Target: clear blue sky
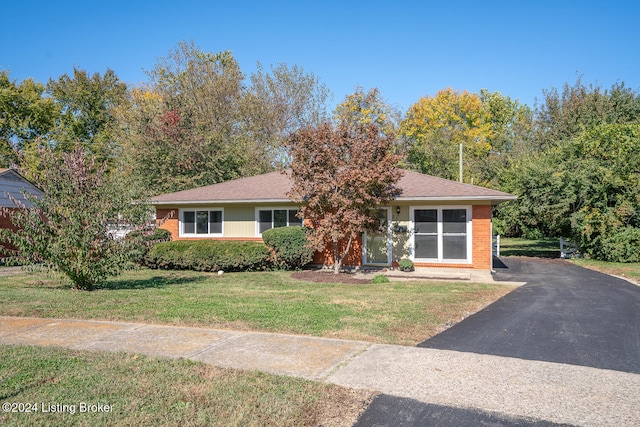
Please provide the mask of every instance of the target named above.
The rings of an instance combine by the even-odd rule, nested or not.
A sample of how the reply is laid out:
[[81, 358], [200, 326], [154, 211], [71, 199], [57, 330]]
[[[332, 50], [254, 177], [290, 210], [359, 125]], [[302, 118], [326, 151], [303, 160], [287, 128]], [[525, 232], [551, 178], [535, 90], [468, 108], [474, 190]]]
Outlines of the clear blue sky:
[[9, 70], [12, 79], [20, 81], [30, 76], [41, 83], [71, 72], [74, 66], [92, 73], [113, 69], [121, 80], [133, 85], [146, 80], [145, 70], [152, 70], [157, 58], [164, 57], [181, 40], [192, 41], [204, 51], [217, 52], [230, 49], [245, 73], [254, 71], [257, 60], [265, 66], [281, 63], [296, 64], [319, 77], [334, 94], [334, 103], [339, 102], [358, 85], [366, 89], [378, 87], [384, 99], [404, 111], [421, 97], [447, 87], [475, 92], [483, 88], [500, 92], [531, 106], [542, 94], [542, 89], [561, 88], [565, 82], [574, 83], [579, 74], [585, 83], [596, 83], [608, 88], [617, 81], [624, 81], [631, 89], [640, 90], [640, 2], [631, 0], [585, 1], [493, 1], [489, 0], [429, 1], [316, 1], [240, 0], [212, 1], [194, 0], [172, 1], [68, 1], [5, 0], [1, 8], [3, 17], [0, 27], [0, 70]]

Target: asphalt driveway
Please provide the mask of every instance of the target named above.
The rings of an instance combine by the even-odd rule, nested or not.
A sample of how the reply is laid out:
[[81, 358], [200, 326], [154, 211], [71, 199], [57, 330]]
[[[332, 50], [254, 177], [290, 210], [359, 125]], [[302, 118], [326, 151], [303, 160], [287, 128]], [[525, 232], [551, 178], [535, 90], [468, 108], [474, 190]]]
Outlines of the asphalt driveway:
[[420, 347], [460, 351], [570, 364], [635, 373], [640, 373], [640, 287], [621, 279], [583, 268], [560, 259], [503, 258], [494, 278], [499, 281], [526, 281], [526, 284], [444, 332], [418, 345]]

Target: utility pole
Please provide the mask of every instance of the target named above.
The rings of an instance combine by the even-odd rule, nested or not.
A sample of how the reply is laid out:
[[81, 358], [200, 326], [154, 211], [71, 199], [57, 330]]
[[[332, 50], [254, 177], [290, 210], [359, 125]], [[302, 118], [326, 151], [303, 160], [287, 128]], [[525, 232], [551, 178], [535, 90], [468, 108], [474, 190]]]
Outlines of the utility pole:
[[461, 142], [459, 145], [459, 182], [462, 183], [463, 181], [463, 145]]

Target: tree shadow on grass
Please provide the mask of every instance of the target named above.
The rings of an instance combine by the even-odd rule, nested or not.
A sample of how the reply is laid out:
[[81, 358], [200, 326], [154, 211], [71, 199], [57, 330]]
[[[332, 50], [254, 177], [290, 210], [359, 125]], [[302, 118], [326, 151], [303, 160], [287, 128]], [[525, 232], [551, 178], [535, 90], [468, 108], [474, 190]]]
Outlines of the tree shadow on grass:
[[189, 277], [179, 276], [164, 276], [158, 275], [149, 278], [141, 279], [115, 279], [99, 284], [94, 287], [95, 290], [128, 290], [154, 288], [161, 288], [174, 285], [180, 285], [198, 283], [208, 280], [206, 276], [193, 276]]

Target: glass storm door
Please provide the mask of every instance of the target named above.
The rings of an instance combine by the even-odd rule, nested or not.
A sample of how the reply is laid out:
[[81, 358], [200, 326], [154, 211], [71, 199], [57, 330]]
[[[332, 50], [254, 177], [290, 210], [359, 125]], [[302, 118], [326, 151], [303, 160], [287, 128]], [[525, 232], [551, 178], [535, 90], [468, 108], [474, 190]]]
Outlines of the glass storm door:
[[391, 252], [392, 244], [391, 239], [390, 216], [390, 208], [382, 208], [375, 211], [379, 227], [375, 227], [382, 231], [380, 232], [367, 232], [364, 239], [365, 243], [363, 260], [364, 264], [372, 264], [391, 265]]

